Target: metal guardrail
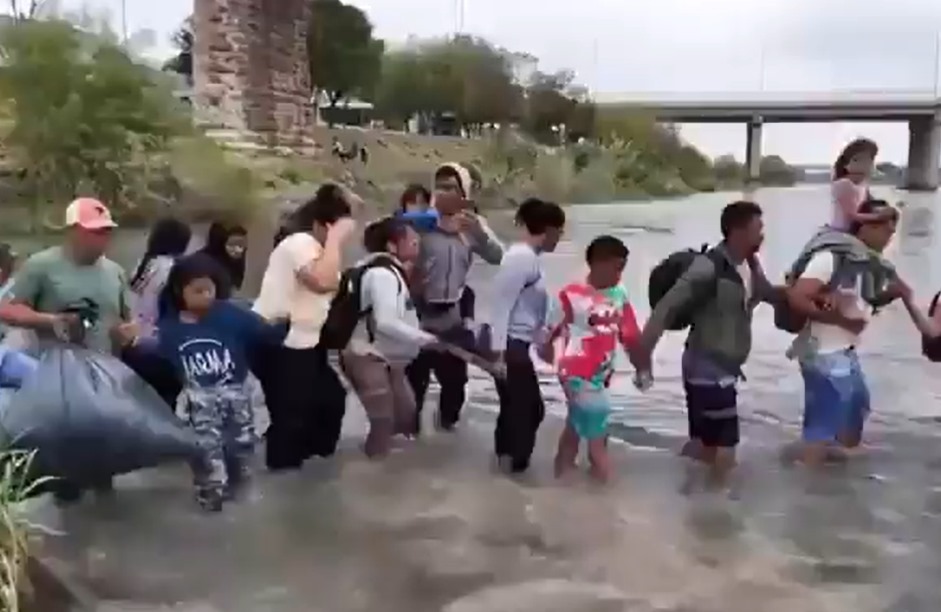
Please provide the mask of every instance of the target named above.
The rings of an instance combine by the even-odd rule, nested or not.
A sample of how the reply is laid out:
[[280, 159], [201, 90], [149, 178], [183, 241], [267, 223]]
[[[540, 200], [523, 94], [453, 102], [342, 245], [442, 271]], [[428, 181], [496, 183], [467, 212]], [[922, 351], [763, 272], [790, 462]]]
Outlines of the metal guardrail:
[[593, 95], [595, 102], [606, 104], [667, 105], [684, 105], [705, 104], [716, 105], [727, 104], [737, 106], [749, 104], [763, 105], [808, 103], [813, 104], [866, 104], [893, 103], [924, 104], [937, 102], [941, 103], [941, 93], [933, 89], [860, 89], [858, 90], [836, 90], [825, 92], [776, 91], [770, 90], [755, 92], [744, 91], [686, 92], [600, 92]]

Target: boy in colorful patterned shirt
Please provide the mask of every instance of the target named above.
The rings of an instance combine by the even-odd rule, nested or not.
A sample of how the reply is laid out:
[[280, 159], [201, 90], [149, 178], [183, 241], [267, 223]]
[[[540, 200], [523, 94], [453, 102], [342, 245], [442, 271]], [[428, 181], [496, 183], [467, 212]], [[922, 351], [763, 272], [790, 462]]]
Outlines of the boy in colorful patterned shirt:
[[607, 451], [607, 429], [611, 408], [607, 390], [614, 372], [614, 358], [619, 346], [629, 352], [634, 350], [639, 334], [637, 322], [625, 289], [621, 284], [621, 277], [630, 251], [622, 241], [612, 236], [600, 236], [592, 241], [585, 254], [590, 271], [585, 282], [569, 284], [560, 291], [559, 298], [562, 321], [554, 327], [541, 353], [542, 359], [553, 362], [555, 339], [562, 337], [565, 344], [558, 362], [558, 371], [568, 404], [568, 417], [559, 441], [555, 464], [556, 477], [560, 477], [575, 466], [582, 438], [587, 440], [591, 476], [604, 483], [610, 476], [610, 462]]

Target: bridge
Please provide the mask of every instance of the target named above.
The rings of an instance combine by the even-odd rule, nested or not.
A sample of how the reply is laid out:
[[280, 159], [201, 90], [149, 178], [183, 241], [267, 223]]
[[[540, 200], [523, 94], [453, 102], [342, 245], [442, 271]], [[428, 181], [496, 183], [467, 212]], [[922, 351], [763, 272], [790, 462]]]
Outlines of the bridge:
[[658, 120], [676, 123], [746, 123], [746, 166], [749, 180], [757, 182], [759, 174], [762, 126], [766, 123], [797, 123], [850, 121], [907, 122], [909, 126], [909, 151], [904, 188], [916, 191], [936, 191], [939, 185], [939, 166], [941, 162], [941, 98], [936, 90], [860, 90], [822, 93], [789, 92], [677, 94], [672, 93], [603, 94], [596, 97], [597, 104], [632, 109], [654, 115]]

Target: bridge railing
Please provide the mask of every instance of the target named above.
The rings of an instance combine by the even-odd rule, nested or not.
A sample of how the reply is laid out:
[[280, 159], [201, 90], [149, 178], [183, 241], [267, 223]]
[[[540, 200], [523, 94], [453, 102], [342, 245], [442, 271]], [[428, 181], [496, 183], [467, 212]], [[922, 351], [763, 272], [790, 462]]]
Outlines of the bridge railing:
[[699, 92], [678, 91], [670, 92], [598, 92], [593, 96], [597, 103], [649, 104], [653, 106], [660, 105], [709, 104], [728, 103], [738, 105], [744, 104], [805, 103], [817, 104], [838, 103], [864, 103], [875, 104], [883, 102], [927, 103], [941, 101], [941, 96], [935, 89], [850, 89], [821, 92], [776, 91], [768, 90], [755, 92], [743, 91], [721, 91]]

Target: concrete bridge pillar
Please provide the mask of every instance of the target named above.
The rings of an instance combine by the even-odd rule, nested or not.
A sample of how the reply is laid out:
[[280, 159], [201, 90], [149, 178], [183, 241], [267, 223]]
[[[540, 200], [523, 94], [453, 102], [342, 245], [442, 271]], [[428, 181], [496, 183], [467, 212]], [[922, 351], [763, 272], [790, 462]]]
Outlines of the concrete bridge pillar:
[[939, 164], [941, 164], [941, 117], [937, 114], [932, 117], [920, 117], [909, 121], [909, 131], [910, 135], [907, 168], [905, 179], [904, 188], [913, 191], [934, 191], [938, 189], [939, 183]]
[[754, 117], [748, 122], [747, 129], [745, 171], [745, 179], [747, 185], [757, 184], [760, 180], [761, 145], [762, 133], [762, 119], [759, 117]]

